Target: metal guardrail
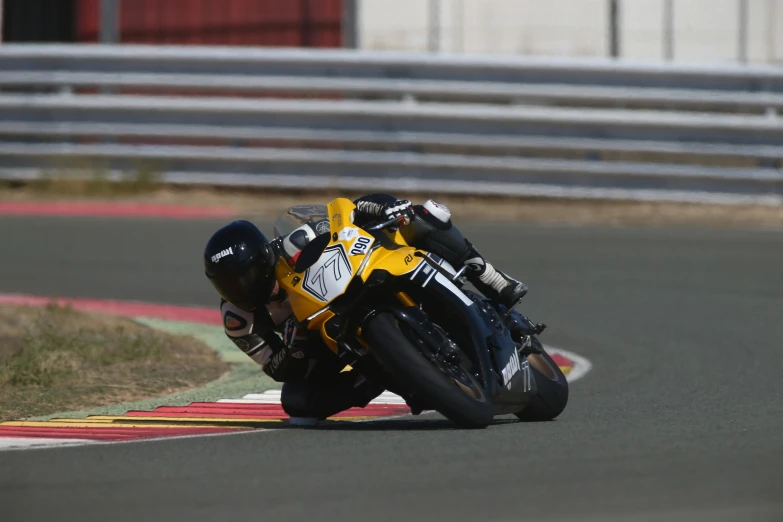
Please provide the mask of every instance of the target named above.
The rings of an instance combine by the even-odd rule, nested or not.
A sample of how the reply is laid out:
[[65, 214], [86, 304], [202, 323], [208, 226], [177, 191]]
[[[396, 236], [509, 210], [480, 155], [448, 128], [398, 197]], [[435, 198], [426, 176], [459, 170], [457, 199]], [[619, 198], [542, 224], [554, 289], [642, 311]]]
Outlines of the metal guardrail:
[[411, 53], [273, 48], [123, 45], [119, 46], [83, 45], [39, 45], [5, 44], [0, 55], [0, 70], [52, 70], [117, 72], [124, 71], [166, 73], [206, 72], [212, 74], [244, 74], [320, 76], [354, 78], [463, 79], [481, 81], [505, 81], [515, 83], [546, 83], [553, 79], [562, 80], [553, 83], [589, 85], [624, 85], [634, 87], [648, 87], [705, 88], [711, 90], [734, 90], [783, 92], [783, 69], [773, 66], [746, 66], [617, 62], [609, 59], [570, 59], [547, 57], [470, 56], [466, 55], [449, 56]]
[[[780, 203], [783, 199], [783, 121], [776, 116], [783, 105], [783, 67], [695, 67], [621, 64], [605, 61], [479, 58], [315, 50], [129, 46], [44, 46], [0, 45], [0, 176], [29, 179], [42, 168], [72, 168], [77, 159], [104, 164], [110, 173], [152, 164], [170, 182], [288, 186], [334, 186], [335, 179], [354, 188], [376, 189], [387, 184], [446, 192], [515, 194]], [[279, 94], [315, 96], [322, 99], [278, 99]]]
[[446, 150], [456, 152], [469, 148], [495, 155], [509, 151], [562, 153], [571, 152], [586, 155], [598, 151], [608, 154], [630, 153], [673, 157], [703, 156], [776, 161], [783, 157], [783, 146], [725, 145], [660, 141], [608, 140], [584, 138], [570, 138], [526, 136], [496, 136], [423, 132], [401, 132], [292, 129], [275, 127], [257, 128], [208, 125], [144, 124], [59, 122], [53, 123], [12, 122], [0, 122], [0, 136], [78, 138], [101, 136], [105, 138], [161, 138], [211, 140], [223, 140], [231, 142], [280, 140], [316, 144], [348, 143], [376, 147], [397, 147], [409, 150]]
[[42, 87], [58, 88], [99, 87], [126, 88], [130, 87], [206, 91], [230, 91], [240, 93], [284, 92], [302, 94], [341, 94], [408, 99], [506, 103], [534, 103], [603, 106], [647, 106], [664, 105], [670, 108], [742, 110], [768, 113], [783, 110], [783, 93], [716, 92], [704, 89], [672, 89], [644, 88], [630, 89], [622, 87], [549, 84], [517, 84], [502, 82], [431, 80], [420, 81], [376, 78], [368, 79], [361, 78], [353, 79], [320, 77], [182, 74], [62, 72], [25, 71], [21, 72], [0, 72], [0, 87]]

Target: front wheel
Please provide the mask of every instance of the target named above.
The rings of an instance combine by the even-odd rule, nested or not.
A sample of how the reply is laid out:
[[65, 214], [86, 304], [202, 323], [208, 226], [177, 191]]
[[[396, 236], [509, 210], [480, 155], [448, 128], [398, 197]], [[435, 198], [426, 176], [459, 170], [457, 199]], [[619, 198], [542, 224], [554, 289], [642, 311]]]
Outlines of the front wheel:
[[537, 391], [536, 395], [523, 410], [515, 414], [521, 421], [546, 421], [554, 419], [563, 412], [568, 401], [569, 387], [565, 376], [560, 368], [554, 361], [543, 349], [539, 340], [533, 336], [532, 342], [536, 344], [541, 353], [529, 355], [527, 359], [536, 383]]
[[408, 330], [391, 313], [384, 312], [378, 314], [369, 321], [364, 330], [370, 345], [370, 351], [374, 356], [393, 376], [397, 383], [407, 391], [421, 397], [428, 405], [462, 428], [484, 428], [493, 422], [493, 409], [491, 401], [487, 398], [482, 385], [471, 374], [460, 367], [450, 366], [441, 361], [431, 360], [416, 347], [416, 340], [408, 337], [416, 334]]

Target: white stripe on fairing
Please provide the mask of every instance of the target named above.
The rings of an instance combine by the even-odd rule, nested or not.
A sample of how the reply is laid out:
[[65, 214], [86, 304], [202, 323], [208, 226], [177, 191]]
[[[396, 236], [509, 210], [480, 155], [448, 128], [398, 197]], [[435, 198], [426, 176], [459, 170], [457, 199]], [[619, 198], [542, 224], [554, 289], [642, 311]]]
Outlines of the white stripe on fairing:
[[445, 260], [441, 260], [441, 266], [454, 275], [457, 273], [456, 269], [448, 262]]
[[474, 304], [472, 300], [467, 297], [459, 288], [454, 285], [452, 281], [451, 281], [439, 272], [435, 275], [435, 280], [439, 282], [443, 286], [450, 291], [462, 301], [466, 306], [470, 306]]
[[71, 446], [101, 443], [98, 441], [83, 439], [67, 439], [45, 438], [34, 438], [0, 437], [0, 450], [27, 449], [45, 448], [59, 446]]
[[437, 270], [433, 269], [432, 272], [425, 281], [422, 286], [422, 288], [426, 287], [427, 285], [434, 276], [438, 273]]
[[308, 317], [307, 318], [308, 321], [326, 312], [330, 307], [330, 305], [327, 305], [327, 306], [316, 312], [312, 315]]
[[425, 261], [421, 260], [420, 260], [419, 264], [413, 270], [413, 272], [409, 280], [413, 280], [419, 272], [425, 265], [428, 266], [428, 265]]

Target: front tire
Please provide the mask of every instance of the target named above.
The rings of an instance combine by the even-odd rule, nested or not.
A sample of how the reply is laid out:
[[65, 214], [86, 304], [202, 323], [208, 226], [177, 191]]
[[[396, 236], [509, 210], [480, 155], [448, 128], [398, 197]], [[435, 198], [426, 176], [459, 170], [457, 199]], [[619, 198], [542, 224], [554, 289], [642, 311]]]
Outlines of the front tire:
[[567, 380], [561, 369], [543, 349], [539, 340], [533, 336], [532, 340], [540, 350], [541, 354], [532, 354], [527, 358], [537, 386], [537, 394], [523, 410], [515, 414], [521, 421], [536, 422], [553, 420], [563, 412], [568, 402], [569, 388]]
[[481, 429], [492, 423], [493, 417], [493, 409], [491, 401], [487, 398], [482, 386], [471, 375], [472, 387], [459, 385], [427, 359], [406, 336], [400, 328], [400, 324], [391, 313], [385, 312], [372, 317], [364, 329], [365, 335], [370, 345], [370, 352], [392, 375], [397, 383], [407, 391], [421, 397], [431, 407], [462, 428]]

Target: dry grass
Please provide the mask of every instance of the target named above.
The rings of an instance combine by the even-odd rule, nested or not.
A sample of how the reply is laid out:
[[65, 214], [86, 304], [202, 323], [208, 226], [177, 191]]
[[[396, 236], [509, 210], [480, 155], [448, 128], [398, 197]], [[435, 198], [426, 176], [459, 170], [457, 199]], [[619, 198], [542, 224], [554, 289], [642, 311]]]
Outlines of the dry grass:
[[[424, 194], [401, 191], [395, 195], [419, 202], [430, 197], [436, 198], [450, 207], [459, 220], [505, 221], [578, 225], [666, 225], [745, 226], [783, 227], [783, 207], [778, 206], [635, 202], [598, 200], [578, 200], [507, 197], [460, 196], [431, 193]], [[80, 201], [102, 199], [167, 204], [181, 204], [200, 207], [217, 207], [232, 208], [240, 214], [258, 217], [273, 217], [292, 205], [306, 203], [324, 203], [336, 197], [354, 198], [363, 194], [355, 191], [319, 190], [270, 190], [206, 187], [195, 188], [159, 185], [151, 176], [137, 176], [124, 183], [113, 183], [99, 178], [79, 181], [53, 177], [41, 182], [0, 185], [0, 200], [67, 200]]]
[[0, 410], [0, 420], [16, 419], [158, 396], [194, 387], [215, 380], [230, 369], [212, 349], [192, 338], [167, 335], [123, 318], [77, 312], [69, 308], [51, 305], [43, 308], [0, 306]]

